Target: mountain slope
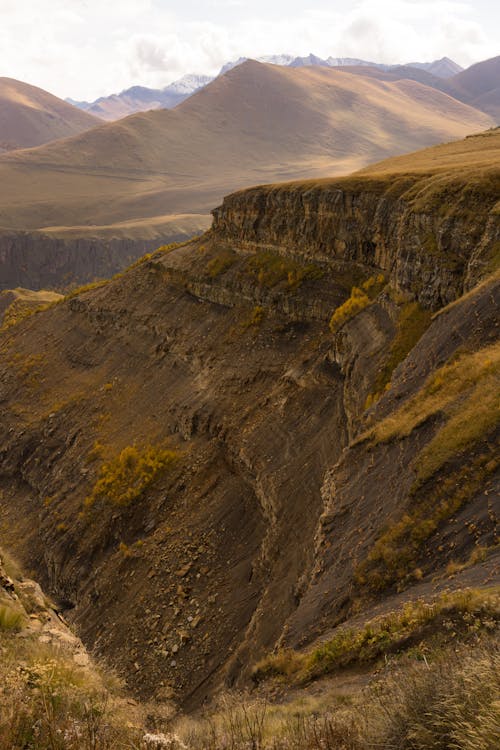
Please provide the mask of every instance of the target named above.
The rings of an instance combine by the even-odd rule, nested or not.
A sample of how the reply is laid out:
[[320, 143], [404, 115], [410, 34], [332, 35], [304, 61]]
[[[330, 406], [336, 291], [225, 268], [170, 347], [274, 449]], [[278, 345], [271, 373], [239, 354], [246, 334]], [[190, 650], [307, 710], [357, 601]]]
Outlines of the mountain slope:
[[121, 92], [107, 97], [102, 97], [93, 102], [81, 102], [71, 101], [78, 107], [102, 119], [111, 121], [119, 119], [134, 113], [153, 109], [172, 108], [183, 101], [197, 90], [210, 82], [212, 77], [200, 75], [187, 75], [162, 89], [152, 89], [140, 86], [134, 86]]
[[77, 134], [90, 129], [99, 124], [99, 120], [41, 89], [11, 78], [0, 78], [0, 152], [37, 146], [61, 138]]
[[476, 64], [454, 76], [450, 81], [461, 100], [488, 113], [494, 118], [496, 123], [500, 123], [500, 56], [484, 61]]
[[422, 69], [437, 77], [445, 79], [451, 78], [462, 71], [462, 67], [448, 57], [442, 57], [444, 58], [427, 63], [407, 63], [407, 67], [413, 67]]
[[15, 551], [59, 601], [87, 644], [118, 668], [138, 695], [148, 698], [167, 694], [189, 709], [223, 684], [245, 684], [256, 661], [279, 645], [299, 645], [373, 613], [389, 599], [400, 608], [409, 600], [454, 587], [493, 585], [498, 579], [497, 509], [498, 467], [494, 452], [498, 418], [495, 384], [498, 374], [498, 273], [492, 276], [500, 239], [498, 200], [500, 132], [494, 131], [393, 160], [344, 178], [261, 186], [229, 196], [215, 212], [213, 228], [203, 237], [151, 255], [112, 281], [81, 290], [0, 333], [0, 392], [3, 414], [0, 424], [0, 529], [3, 545]]
[[323, 68], [288, 69], [249, 61], [219, 78], [173, 110], [140, 114], [95, 129], [91, 132], [40, 148], [0, 157], [0, 178], [11, 187], [0, 208], [0, 226], [27, 229], [91, 224], [98, 225], [181, 212], [198, 214], [208, 211], [228, 190], [260, 181], [346, 172], [379, 158], [489, 127], [490, 118], [428, 87], [410, 81], [382, 82]]

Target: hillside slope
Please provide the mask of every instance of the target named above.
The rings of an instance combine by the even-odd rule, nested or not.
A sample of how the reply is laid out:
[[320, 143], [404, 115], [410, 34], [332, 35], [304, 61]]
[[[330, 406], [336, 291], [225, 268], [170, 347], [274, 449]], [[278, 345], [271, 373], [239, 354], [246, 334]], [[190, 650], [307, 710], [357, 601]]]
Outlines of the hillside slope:
[[[377, 159], [486, 128], [491, 124], [489, 117], [433, 89], [412, 81], [379, 81], [326, 68], [283, 68], [249, 61], [228, 72], [171, 111], [158, 111], [135, 115], [115, 123], [103, 125], [86, 134], [45, 146], [0, 157], [0, 180], [10, 187], [0, 206], [0, 226], [8, 229], [39, 230], [60, 237], [71, 227], [88, 227], [94, 238], [115, 226], [117, 236], [128, 237], [125, 226], [158, 224], [158, 218], [190, 214], [198, 228], [202, 223], [199, 216], [207, 213], [228, 191], [257, 182], [345, 173]], [[14, 279], [7, 284], [30, 286], [28, 280]]]
[[194, 707], [222, 684], [245, 684], [255, 662], [279, 644], [298, 646], [330, 632], [338, 623], [371, 616], [373, 608], [463, 586], [483, 586], [498, 580], [498, 465], [496, 461], [499, 279], [495, 269], [500, 238], [498, 195], [500, 133], [493, 131], [336, 180], [264, 186], [232, 195], [215, 212], [213, 228], [202, 238], [153, 254], [110, 282], [84, 289], [0, 333], [0, 397], [4, 414], [0, 427], [0, 531], [3, 541], [62, 603], [85, 643], [119, 669], [140, 697], [171, 695], [184, 707]]
[[500, 55], [488, 60], [478, 63], [461, 72], [453, 77], [450, 82], [458, 93], [458, 98], [491, 115], [499, 125], [500, 121]]
[[91, 115], [83, 112], [77, 108], [39, 88], [10, 78], [0, 78], [0, 152], [38, 146], [54, 140], [78, 134], [99, 125], [99, 120]]

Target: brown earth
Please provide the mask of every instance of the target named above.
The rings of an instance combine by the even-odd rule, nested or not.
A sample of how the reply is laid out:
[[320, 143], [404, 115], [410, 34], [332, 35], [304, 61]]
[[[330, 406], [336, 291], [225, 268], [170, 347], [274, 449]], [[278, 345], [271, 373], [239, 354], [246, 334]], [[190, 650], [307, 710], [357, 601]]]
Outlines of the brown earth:
[[[221, 684], [244, 684], [254, 663], [279, 643], [304, 645], [352, 616], [359, 617], [404, 588], [408, 597], [435, 582], [436, 591], [449, 585], [449, 562], [464, 563], [464, 580], [482, 581], [484, 564], [490, 581], [496, 581], [493, 547], [497, 544], [498, 488], [494, 463], [495, 429], [490, 425], [461, 446], [414, 490], [422, 454], [450, 416], [443, 409], [402, 436], [376, 442], [363, 434], [403, 408], [442, 367], [471, 352], [489, 352], [497, 337], [499, 281], [491, 272], [499, 231], [491, 153], [498, 153], [498, 132], [415, 155], [411, 174], [396, 159], [364, 175], [315, 183], [269, 186], [228, 197], [216, 212], [212, 231], [167, 253], [159, 252], [108, 283], [83, 291], [3, 332], [0, 355], [0, 399], [4, 416], [0, 425], [0, 531], [4, 545], [15, 551], [64, 607], [86, 645], [119, 669], [139, 696], [174, 696], [183, 707], [197, 706]], [[406, 577], [373, 589], [359, 581], [359, 567], [385, 532], [418, 504], [451, 485], [463, 469], [476, 478], [478, 458], [488, 465], [461, 505], [449, 511], [422, 541]], [[96, 481], [110, 476], [122, 449], [168, 446], [177, 456], [128, 504], [116, 493], [96, 495]], [[327, 326], [332, 312], [348, 299], [352, 287], [383, 273], [388, 284], [334, 334]], [[406, 331], [408, 309], [425, 322], [396, 360], [392, 348]], [[391, 387], [368, 409], [389, 360], [393, 369]], [[485, 548], [486, 563], [468, 557], [477, 547]], [[129, 449], [128, 471], [140, 465]], [[440, 210], [440, 190], [447, 196], [446, 211]]]

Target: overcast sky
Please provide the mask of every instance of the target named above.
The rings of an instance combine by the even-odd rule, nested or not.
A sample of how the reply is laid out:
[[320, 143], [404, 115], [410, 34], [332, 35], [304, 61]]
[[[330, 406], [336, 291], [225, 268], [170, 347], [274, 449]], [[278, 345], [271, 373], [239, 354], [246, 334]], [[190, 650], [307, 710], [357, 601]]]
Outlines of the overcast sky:
[[500, 3], [489, 0], [455, 2], [451, 0], [292, 0], [206, 0], [202, 3], [195, 0], [0, 0], [0, 49], [2, 53], [0, 75], [16, 78], [39, 86], [59, 96], [93, 100], [98, 96], [117, 92], [133, 84], [161, 87], [189, 72], [213, 74], [228, 60], [274, 53], [305, 55], [312, 52], [320, 56], [347, 56], [388, 63], [432, 60], [447, 55], [464, 66], [500, 54]]

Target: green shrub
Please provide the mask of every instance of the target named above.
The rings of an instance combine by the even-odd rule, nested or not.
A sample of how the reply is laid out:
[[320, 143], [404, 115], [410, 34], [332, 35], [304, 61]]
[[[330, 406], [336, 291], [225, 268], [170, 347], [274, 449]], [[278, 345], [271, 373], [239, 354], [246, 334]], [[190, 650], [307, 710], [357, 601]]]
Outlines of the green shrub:
[[230, 249], [219, 251], [219, 253], [211, 259], [207, 265], [207, 270], [208, 274], [211, 278], [215, 278], [218, 276], [223, 274], [236, 263], [238, 256], [236, 252]]
[[282, 284], [289, 289], [294, 289], [300, 286], [304, 280], [316, 280], [325, 276], [322, 268], [313, 263], [304, 264], [287, 257], [268, 251], [261, 251], [250, 257], [247, 261], [246, 268], [257, 280], [260, 285], [269, 288]]

